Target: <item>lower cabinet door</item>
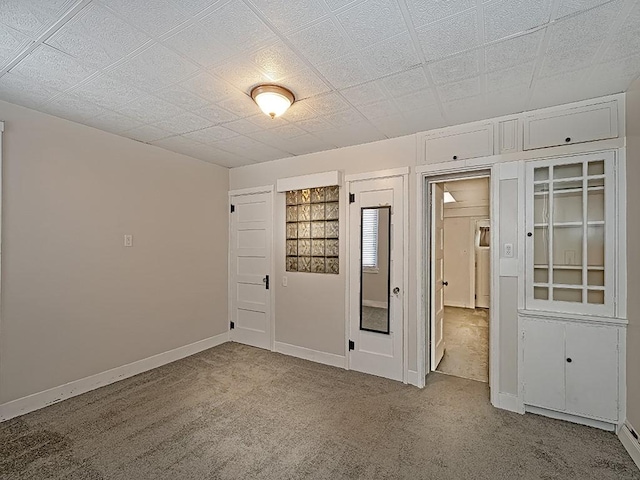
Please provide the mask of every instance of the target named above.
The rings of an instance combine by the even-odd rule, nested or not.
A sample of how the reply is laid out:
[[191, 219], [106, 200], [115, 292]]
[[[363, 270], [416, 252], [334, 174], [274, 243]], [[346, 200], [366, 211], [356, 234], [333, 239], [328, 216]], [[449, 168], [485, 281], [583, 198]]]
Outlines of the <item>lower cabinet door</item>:
[[565, 370], [564, 366], [565, 360], [564, 356], [565, 346], [565, 325], [559, 322], [529, 319], [522, 319], [524, 332], [523, 347], [524, 404], [561, 411], [565, 411]]
[[618, 359], [618, 329], [614, 327], [573, 324], [567, 324], [565, 328], [566, 342], [566, 356], [564, 360], [566, 369], [566, 412], [577, 415], [592, 417], [613, 422], [618, 422]]

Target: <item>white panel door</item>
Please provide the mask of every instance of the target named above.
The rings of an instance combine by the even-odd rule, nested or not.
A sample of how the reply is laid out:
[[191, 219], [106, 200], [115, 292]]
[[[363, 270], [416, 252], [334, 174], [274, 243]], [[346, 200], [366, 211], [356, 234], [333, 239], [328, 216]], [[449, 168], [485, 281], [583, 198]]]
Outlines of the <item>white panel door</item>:
[[[404, 278], [404, 250], [403, 252], [404, 219], [403, 180], [401, 176], [389, 178], [352, 182], [350, 186], [350, 193], [355, 194], [355, 202], [350, 205], [350, 227], [349, 238], [350, 260], [350, 340], [354, 346], [349, 352], [349, 364], [351, 369], [399, 381], [403, 381], [403, 326], [404, 320], [403, 297], [405, 293]], [[389, 287], [388, 300], [389, 316], [388, 333], [363, 329], [361, 322], [361, 286], [362, 282], [361, 267], [361, 251], [362, 209], [385, 206], [391, 207], [389, 238]]]
[[592, 417], [613, 422], [618, 422], [618, 329], [610, 327], [566, 324], [566, 411], [573, 414]]
[[563, 411], [565, 410], [565, 324], [555, 321], [523, 319], [523, 368], [524, 390], [524, 403], [529, 405]]
[[442, 184], [433, 184], [432, 205], [432, 241], [431, 246], [433, 262], [431, 270], [432, 286], [431, 290], [431, 330], [432, 334], [431, 357], [431, 364], [434, 371], [438, 366], [443, 357], [445, 351], [444, 330], [444, 289], [445, 285], [444, 274], [444, 189]]
[[231, 340], [261, 348], [270, 349], [272, 343], [270, 278], [272, 247], [272, 193], [260, 193], [231, 196], [232, 211], [231, 215], [230, 256], [231, 300]]

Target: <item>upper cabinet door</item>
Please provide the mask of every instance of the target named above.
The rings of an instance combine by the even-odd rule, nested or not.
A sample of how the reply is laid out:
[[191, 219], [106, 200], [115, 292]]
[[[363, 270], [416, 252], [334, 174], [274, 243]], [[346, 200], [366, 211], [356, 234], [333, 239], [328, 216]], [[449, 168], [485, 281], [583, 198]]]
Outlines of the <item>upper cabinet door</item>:
[[526, 166], [526, 309], [608, 316], [614, 316], [614, 307], [615, 209], [613, 185], [614, 171], [614, 152], [604, 152], [531, 162]]
[[450, 161], [489, 156], [494, 154], [494, 132], [492, 123], [452, 128], [428, 134], [422, 139], [425, 143], [425, 158], [424, 160], [426, 164], [435, 164]]
[[533, 112], [524, 116], [524, 150], [528, 150], [608, 139], [618, 138], [618, 115], [617, 100], [583, 106], [551, 111]]

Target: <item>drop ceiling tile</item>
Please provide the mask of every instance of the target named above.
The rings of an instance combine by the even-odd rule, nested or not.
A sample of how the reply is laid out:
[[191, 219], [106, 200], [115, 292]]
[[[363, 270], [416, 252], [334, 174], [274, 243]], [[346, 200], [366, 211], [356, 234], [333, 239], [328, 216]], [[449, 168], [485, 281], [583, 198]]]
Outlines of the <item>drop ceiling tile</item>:
[[269, 130], [273, 134], [280, 138], [288, 139], [296, 137], [302, 135], [304, 135], [308, 132], [306, 132], [297, 126], [292, 124], [285, 124], [280, 126], [279, 126]]
[[234, 56], [234, 52], [219, 40], [216, 33], [198, 24], [194, 24], [183, 29], [163, 40], [163, 44], [181, 54], [185, 56], [204, 67], [208, 67], [218, 64], [227, 60]]
[[488, 92], [498, 92], [501, 90], [518, 85], [525, 84], [530, 85], [535, 66], [535, 60], [527, 63], [502, 70], [491, 72], [486, 74], [486, 84]]
[[494, 91], [486, 93], [487, 109], [485, 113], [485, 118], [489, 118], [494, 117], [518, 113], [525, 111], [526, 109], [529, 91], [529, 83], [525, 83], [518, 85], [511, 86], [498, 91]]
[[108, 109], [113, 109], [132, 101], [145, 95], [144, 92], [107, 75], [103, 74], [89, 80], [89, 81], [73, 89], [73, 93], [86, 100]]
[[345, 88], [362, 83], [364, 83], [375, 77], [369, 71], [356, 54], [333, 60], [324, 64], [318, 65], [317, 68], [321, 74], [325, 77], [330, 84], [337, 89]]
[[[275, 148], [278, 147], [283, 148], [286, 152], [286, 148], [287, 144], [284, 138], [282, 138], [273, 134], [271, 130], [265, 130], [251, 133], [246, 136], [250, 138], [261, 143]], [[233, 148], [240, 148], [238, 147], [230, 147]], [[246, 151], [244, 155], [247, 155]]]
[[257, 46], [275, 38], [274, 34], [245, 3], [240, 0], [231, 0], [202, 19], [201, 23], [205, 29], [216, 33], [218, 40], [224, 43], [233, 49], [247, 50]]
[[611, 0], [564, 0], [559, 3], [559, 7], [555, 18], [559, 18], [579, 12], [584, 11], [603, 4]]
[[423, 90], [395, 98], [395, 102], [402, 113], [413, 110], [428, 109], [435, 105], [437, 101], [434, 92], [431, 90]]
[[358, 48], [365, 48], [373, 44], [408, 30], [396, 0], [367, 0], [342, 11], [336, 15], [341, 24]]
[[387, 90], [392, 96], [399, 96], [427, 88], [428, 86], [428, 81], [422, 67], [417, 67], [382, 79], [379, 81]]
[[248, 94], [254, 86], [264, 83], [273, 82], [270, 78], [256, 66], [239, 56], [209, 70], [209, 71], [230, 84]]
[[205, 14], [215, 7], [223, 2], [223, 0], [172, 0], [177, 7], [182, 11], [189, 17], [198, 15], [202, 13]]
[[296, 122], [295, 124], [309, 133], [315, 133], [327, 130], [332, 128], [331, 124], [321, 118], [313, 118]]
[[294, 138], [287, 141], [283, 148], [286, 148], [286, 151], [295, 155], [300, 155], [322, 151], [332, 149], [335, 145], [314, 135], [308, 134]]
[[341, 96], [334, 92], [318, 96], [305, 100], [304, 105], [310, 108], [319, 115], [327, 115], [339, 111], [348, 109], [349, 105]]
[[386, 116], [378, 118], [372, 120], [372, 123], [376, 129], [389, 138], [392, 138], [414, 133], [413, 127], [409, 125], [406, 119], [400, 114], [395, 114], [397, 115]]
[[626, 91], [633, 81], [640, 76], [640, 55], [619, 60], [608, 61], [597, 65], [593, 68], [593, 72], [589, 78], [589, 83], [600, 85], [610, 85], [610, 93], [616, 93], [622, 91]]
[[147, 95], [125, 105], [114, 109], [116, 112], [134, 119], [143, 123], [156, 123], [168, 117], [175, 117], [186, 112], [182, 109], [153, 95]]
[[138, 127], [142, 126], [142, 123], [129, 117], [110, 111], [106, 111], [106, 112], [83, 122], [87, 125], [113, 133], [120, 133]]
[[539, 50], [545, 33], [543, 29], [538, 31], [506, 40], [500, 42], [486, 47], [485, 52], [485, 63], [487, 71], [498, 70], [525, 63], [535, 59], [538, 55]]
[[214, 124], [211, 120], [210, 120], [194, 114], [193, 113], [186, 112], [181, 115], [169, 117], [153, 125], [155, 126], [176, 134], [183, 134], [210, 127]]
[[490, 42], [532, 29], [548, 23], [550, 19], [551, 7], [551, 0], [501, 0], [484, 5], [485, 35], [485, 40]]
[[255, 115], [258, 112], [260, 112], [259, 108], [255, 102], [247, 95], [239, 92], [239, 93], [229, 98], [218, 103], [219, 106], [235, 115], [234, 119], [247, 117]]
[[434, 60], [473, 48], [478, 45], [478, 32], [477, 19], [475, 11], [468, 11], [416, 30], [417, 35], [426, 59], [428, 61]]
[[443, 103], [443, 108], [445, 116], [449, 123], [454, 124], [459, 124], [471, 122], [484, 119], [486, 115], [487, 102], [484, 95], [480, 95], [475, 97], [471, 97], [447, 103]]
[[212, 126], [214, 127], [207, 128], [182, 135], [187, 139], [191, 139], [204, 144], [212, 144], [221, 140], [233, 137], [239, 134], [222, 126]]
[[386, 99], [386, 95], [380, 85], [381, 79], [376, 81], [370, 82], [342, 90], [341, 93], [344, 97], [348, 99], [351, 104], [357, 107], [382, 101]]
[[341, 57], [350, 53], [354, 50], [354, 46], [347, 36], [343, 34], [342, 30], [337, 27], [332, 20], [328, 19], [288, 36], [290, 40], [303, 55], [307, 59], [314, 64], [324, 63], [336, 58]]
[[[319, 115], [306, 105], [306, 100], [302, 100], [300, 101], [296, 101], [287, 111], [284, 116], [287, 122], [295, 123], [302, 120], [306, 120], [315, 118]], [[257, 116], [253, 117], [254, 123], [258, 124], [263, 128], [272, 128], [279, 125], [274, 125], [271, 119], [262, 113]], [[284, 118], [277, 118], [273, 120], [284, 122]]]
[[224, 124], [224, 127], [238, 134], [246, 135], [257, 132], [263, 129], [250, 121], [246, 117], [235, 121]]
[[278, 83], [280, 83], [290, 89], [294, 94], [296, 100], [303, 99], [328, 92], [332, 89], [323, 80], [310, 69], [306, 69], [294, 75], [283, 79]]
[[198, 71], [198, 67], [162, 45], [156, 44], [147, 49], [111, 71], [111, 75], [140, 88], [155, 91], [193, 75]]
[[184, 88], [185, 90], [198, 96], [212, 103], [222, 100], [236, 93], [237, 91], [232, 85], [208, 73], [202, 72], [180, 83], [180, 86]]
[[605, 58], [610, 59], [621, 59], [627, 57], [636, 55], [640, 49], [640, 2], [636, 2], [636, 6], [620, 28], [612, 33], [611, 38], [610, 45], [605, 54]]
[[38, 108], [41, 111], [63, 118], [81, 123], [86, 120], [97, 116], [105, 112], [103, 108], [86, 101], [80, 97], [70, 94], [62, 94]]
[[475, 6], [475, 0], [459, 0], [437, 1], [413, 0], [406, 0], [411, 13], [411, 17], [415, 27], [419, 27], [459, 13]]
[[152, 144], [160, 147], [169, 150], [181, 153], [181, 152], [191, 148], [195, 145], [199, 145], [200, 144], [191, 139], [187, 139], [178, 135], [174, 135], [176, 136], [169, 137], [159, 140], [151, 142]]
[[170, 0], [152, 0], [142, 1], [120, 0], [99, 0], [102, 4], [125, 19], [130, 23], [150, 35], [157, 37], [161, 36], [184, 22], [189, 18]]
[[235, 168], [253, 164], [257, 163], [252, 160], [236, 155], [232, 154], [228, 152], [224, 152], [223, 154], [216, 154], [212, 162], [221, 166], [231, 168]]
[[232, 112], [228, 111], [221, 107], [217, 105], [211, 105], [194, 111], [194, 113], [204, 118], [208, 119], [211, 123], [215, 125], [236, 120], [238, 117], [238, 115]]
[[[284, 125], [287, 121], [282, 118], [272, 118], [258, 110], [260, 112], [255, 115], [248, 117], [246, 120], [258, 126], [262, 129], [267, 129], [274, 128], [278, 126]], [[295, 104], [287, 111], [286, 116], [291, 121], [293, 118], [291, 114], [294, 110], [294, 107], [298, 104]]]
[[27, 107], [32, 108], [36, 108], [56, 96], [61, 92], [32, 80], [10, 72], [0, 77], [0, 99]]
[[380, 118], [388, 116], [392, 116], [400, 114], [400, 110], [392, 100], [383, 100], [378, 102], [366, 105], [360, 106], [359, 105], [358, 109], [367, 119], [371, 120]]
[[329, 144], [332, 144], [338, 147], [344, 147], [372, 142], [384, 139], [386, 137], [370, 124], [366, 123], [365, 125], [348, 127], [323, 132], [316, 134], [319, 138]]
[[251, 54], [250, 57], [253, 62], [262, 72], [266, 73], [269, 79], [274, 82], [298, 72], [305, 70], [307, 66], [298, 55], [291, 50], [283, 41], [280, 40]]
[[392, 74], [409, 69], [421, 63], [415, 49], [412, 41], [408, 33], [404, 33], [399, 35], [360, 52], [360, 56], [373, 74], [377, 77], [384, 76]]
[[328, 13], [328, 11], [322, 2], [312, 1], [303, 2], [286, 0], [252, 0], [252, 2], [279, 31], [285, 32], [300, 28], [302, 26], [312, 23]]
[[145, 125], [123, 132], [122, 135], [132, 139], [147, 143], [153, 142], [173, 135], [173, 133], [163, 129], [150, 125]]
[[335, 127], [340, 128], [347, 127], [355, 125], [360, 125], [367, 122], [363, 116], [359, 111], [354, 108], [350, 108], [350, 109], [332, 113], [328, 115], [323, 116], [324, 121], [325, 120]]
[[27, 36], [15, 30], [4, 25], [0, 29], [0, 65], [4, 65], [14, 58], [19, 52], [28, 46], [31, 42]]
[[438, 109], [433, 106], [431, 108], [420, 110], [412, 110], [404, 113], [403, 115], [405, 119], [406, 126], [408, 130], [405, 134], [418, 132], [441, 128], [447, 125], [447, 123], [439, 109]]
[[333, 11], [334, 11], [345, 8], [349, 5], [358, 2], [363, 1], [361, 0], [325, 0], [325, 2], [332, 12]]
[[105, 67], [119, 60], [135, 50], [150, 40], [147, 36], [116, 16], [107, 9], [97, 4], [90, 4], [46, 41], [46, 43], [74, 57], [82, 63], [99, 68]]
[[177, 106], [186, 110], [193, 110], [203, 108], [208, 105], [210, 102], [192, 93], [180, 85], [175, 84], [164, 89], [154, 93], [154, 95]]
[[479, 95], [482, 93], [480, 77], [474, 77], [464, 80], [443, 85], [437, 88], [438, 94], [442, 102], [451, 102], [465, 98]]
[[24, 0], [4, 0], [1, 5], [0, 12], [0, 23], [12, 28], [18, 31], [32, 39], [35, 39], [56, 21], [64, 12], [72, 7], [76, 2], [72, 0], [58, 0], [36, 1], [32, 0], [28, 1]]
[[533, 109], [543, 108], [547, 107], [580, 100], [582, 95], [581, 90], [583, 84], [590, 72], [589, 68], [574, 71], [551, 77], [541, 78], [536, 80], [533, 86], [533, 91], [528, 108]]
[[462, 80], [471, 77], [476, 76], [479, 72], [479, 51], [470, 51], [439, 61], [433, 63], [429, 67], [433, 79], [436, 84], [444, 84]]
[[86, 79], [96, 71], [92, 68], [83, 66], [71, 56], [44, 45], [38, 47], [15, 67], [11, 71], [15, 73], [51, 88], [59, 90], [66, 90]]
[[586, 67], [592, 64], [598, 50], [599, 44], [584, 44], [576, 48], [564, 50], [556, 50], [549, 52], [545, 55], [543, 64], [538, 75], [541, 77], [548, 77], [557, 75]]

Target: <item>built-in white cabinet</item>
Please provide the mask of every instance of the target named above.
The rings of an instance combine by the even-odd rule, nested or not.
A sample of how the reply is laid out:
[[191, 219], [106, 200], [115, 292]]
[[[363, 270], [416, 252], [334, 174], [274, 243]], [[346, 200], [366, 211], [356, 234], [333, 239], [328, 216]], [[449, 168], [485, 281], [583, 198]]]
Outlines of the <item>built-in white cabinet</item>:
[[601, 324], [591, 324], [574, 321], [529, 317], [520, 317], [520, 327], [522, 338], [522, 389], [525, 405], [615, 424], [619, 422], [619, 402], [620, 362], [619, 349], [621, 327]]
[[468, 126], [451, 128], [430, 133], [424, 137], [426, 157], [426, 162], [431, 164], [473, 158], [490, 156], [494, 154], [494, 132], [492, 123], [487, 123], [483, 124], [475, 124]]
[[527, 150], [594, 141], [614, 138], [618, 137], [618, 104], [616, 99], [611, 101], [601, 102], [576, 107], [545, 110], [524, 114], [524, 149]]
[[525, 306], [527, 310], [539, 310], [614, 317], [615, 311], [615, 235], [616, 225], [614, 179], [615, 155], [613, 151], [595, 153], [528, 162], [526, 166], [526, 233]]

